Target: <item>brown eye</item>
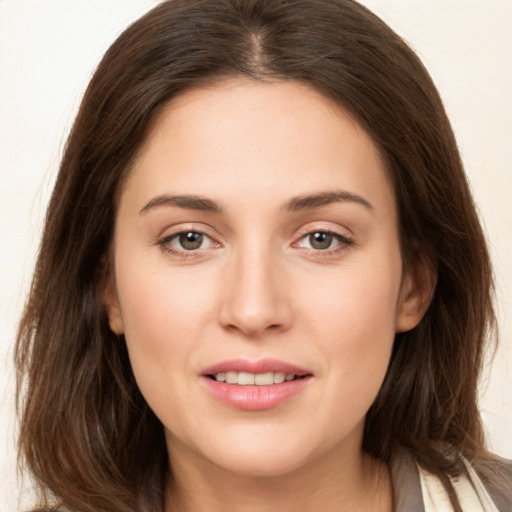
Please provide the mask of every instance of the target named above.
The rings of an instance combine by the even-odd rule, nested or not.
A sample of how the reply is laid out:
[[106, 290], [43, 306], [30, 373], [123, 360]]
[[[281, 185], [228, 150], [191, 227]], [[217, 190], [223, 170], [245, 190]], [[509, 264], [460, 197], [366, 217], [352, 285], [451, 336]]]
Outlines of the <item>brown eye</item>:
[[312, 231], [303, 235], [299, 241], [294, 245], [311, 251], [315, 251], [318, 255], [332, 255], [339, 252], [341, 250], [354, 245], [354, 241], [353, 239], [338, 233], [326, 230], [324, 231]]
[[324, 250], [330, 248], [333, 242], [334, 238], [332, 234], [325, 232], [314, 232], [316, 233], [311, 233], [308, 237], [310, 247], [316, 250]]
[[202, 246], [204, 237], [202, 233], [194, 232], [186, 232], [178, 234], [178, 240], [179, 244], [184, 250], [191, 251], [199, 249]]
[[168, 253], [174, 256], [183, 258], [200, 256], [206, 254], [204, 252], [221, 246], [217, 243], [209, 236], [201, 231], [180, 231], [165, 237], [157, 241], [157, 243], [165, 253]]

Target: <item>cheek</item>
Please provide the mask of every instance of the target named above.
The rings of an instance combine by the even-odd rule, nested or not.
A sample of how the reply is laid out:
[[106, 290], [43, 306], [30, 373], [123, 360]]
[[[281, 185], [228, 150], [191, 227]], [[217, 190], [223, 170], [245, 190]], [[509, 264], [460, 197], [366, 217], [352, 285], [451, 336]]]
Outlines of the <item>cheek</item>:
[[[210, 321], [214, 312], [214, 296], [215, 280], [205, 272], [197, 271], [193, 273], [174, 269], [171, 273], [168, 265], [162, 264], [165, 258], [160, 258], [160, 264], [152, 264], [146, 260], [133, 258], [120, 260], [117, 267], [117, 286], [123, 320], [125, 337], [134, 374], [141, 390], [150, 404], [155, 400], [163, 399], [167, 402], [172, 399], [168, 390], [173, 388], [172, 382], [183, 387], [183, 372], [192, 375], [196, 369], [191, 368], [192, 354], [201, 344], [204, 325]], [[172, 385], [162, 386], [163, 378]], [[165, 396], [159, 397], [163, 388]]]
[[170, 335], [180, 336], [182, 329], [193, 332], [196, 326], [211, 308], [215, 273], [211, 265], [195, 266], [192, 270], [189, 264], [179, 265], [172, 262], [170, 257], [154, 245], [143, 245], [134, 233], [125, 228], [119, 232], [116, 241], [116, 282], [125, 331], [156, 343], [162, 338], [169, 340]]
[[342, 346], [351, 341], [358, 346], [373, 346], [381, 340], [386, 341], [394, 337], [397, 301], [400, 287], [401, 272], [400, 259], [391, 263], [370, 262], [368, 265], [348, 266], [337, 268], [320, 279], [316, 276], [306, 277], [307, 281], [296, 291], [299, 293], [300, 288], [309, 290], [302, 300], [301, 316], [316, 328], [330, 334], [321, 338], [335, 341], [334, 347]]
[[384, 259], [379, 262], [371, 261], [356, 268], [347, 266], [336, 269], [324, 279], [309, 283], [308, 289], [315, 291], [302, 301], [304, 305], [301, 312], [304, 330], [309, 330], [308, 337], [316, 348], [323, 356], [326, 363], [324, 371], [330, 389], [335, 389], [339, 392], [325, 394], [328, 400], [341, 407], [331, 409], [336, 416], [332, 421], [340, 421], [348, 408], [360, 416], [364, 415], [376, 396], [384, 378], [388, 366], [395, 335], [396, 305], [400, 287], [401, 273], [401, 261], [398, 254], [390, 258]]

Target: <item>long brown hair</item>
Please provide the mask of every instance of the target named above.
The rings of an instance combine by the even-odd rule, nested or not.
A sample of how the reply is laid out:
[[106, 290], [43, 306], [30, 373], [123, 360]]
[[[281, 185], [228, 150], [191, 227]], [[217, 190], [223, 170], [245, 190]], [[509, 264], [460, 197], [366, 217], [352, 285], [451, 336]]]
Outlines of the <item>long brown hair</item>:
[[477, 407], [477, 384], [489, 327], [493, 327], [492, 275], [486, 246], [449, 122], [434, 84], [415, 53], [390, 28], [368, 10], [352, 0], [168, 0], [155, 8], [127, 29], [108, 50], [91, 81], [68, 140], [49, 207], [31, 291], [19, 328], [16, 352], [18, 375], [18, 401], [21, 417], [19, 448], [24, 463], [51, 501], [78, 512], [163, 510], [163, 489], [172, 469], [167, 456], [162, 426], [142, 397], [133, 378], [123, 337], [111, 333], [96, 291], [114, 228], [117, 193], [157, 111], [179, 92], [233, 76], [244, 76], [259, 80], [293, 80], [305, 82], [350, 112], [373, 138], [385, 161], [395, 192], [399, 213], [401, 246], [405, 267], [412, 270], [421, 261], [437, 271], [437, 286], [429, 309], [417, 329], [397, 335], [389, 370], [379, 395], [367, 415], [363, 450], [388, 464], [399, 445], [412, 450], [421, 464], [442, 476], [457, 470], [455, 450], [477, 464], [485, 459], [482, 425]]

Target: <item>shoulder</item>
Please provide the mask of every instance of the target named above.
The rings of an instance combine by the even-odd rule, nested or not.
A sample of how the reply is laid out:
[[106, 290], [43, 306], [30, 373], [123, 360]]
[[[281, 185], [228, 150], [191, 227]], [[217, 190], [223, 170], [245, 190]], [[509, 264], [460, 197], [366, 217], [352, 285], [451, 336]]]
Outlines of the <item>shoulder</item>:
[[62, 507], [56, 506], [52, 506], [48, 507], [38, 507], [25, 512], [71, 512], [71, 511], [67, 509], [63, 509]]
[[493, 456], [486, 463], [477, 469], [479, 475], [487, 490], [500, 512], [512, 512], [512, 460], [508, 460], [497, 456]]
[[396, 512], [423, 512], [425, 511], [418, 469], [413, 456], [407, 449], [401, 449], [396, 451], [394, 456], [391, 461], [390, 468]]
[[[471, 494], [476, 502], [483, 505], [478, 510], [497, 510], [501, 512], [512, 512], [512, 461], [500, 458], [496, 456], [491, 456], [474, 468], [465, 460], [466, 472], [458, 478], [449, 478], [457, 495], [462, 499], [463, 510], [477, 510], [472, 506]], [[415, 457], [407, 449], [401, 449], [395, 455], [390, 466], [394, 492], [396, 512], [423, 512], [428, 508], [424, 502], [445, 494], [440, 480], [435, 476], [422, 469], [417, 463]], [[448, 499], [447, 495], [442, 497], [442, 501]], [[489, 498], [493, 502], [488, 504]], [[438, 509], [434, 506], [433, 510]]]

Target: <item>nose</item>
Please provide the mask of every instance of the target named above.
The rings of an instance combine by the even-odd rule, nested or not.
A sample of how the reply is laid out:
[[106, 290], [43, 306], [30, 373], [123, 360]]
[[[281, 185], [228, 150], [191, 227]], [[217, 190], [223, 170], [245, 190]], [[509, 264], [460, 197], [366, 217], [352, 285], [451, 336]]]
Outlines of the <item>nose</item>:
[[291, 298], [282, 272], [276, 258], [272, 258], [271, 251], [248, 250], [240, 254], [233, 255], [223, 276], [223, 300], [220, 306], [219, 321], [224, 328], [233, 331], [237, 331], [248, 337], [257, 338], [270, 331], [277, 332], [286, 330], [290, 327], [292, 320]]

